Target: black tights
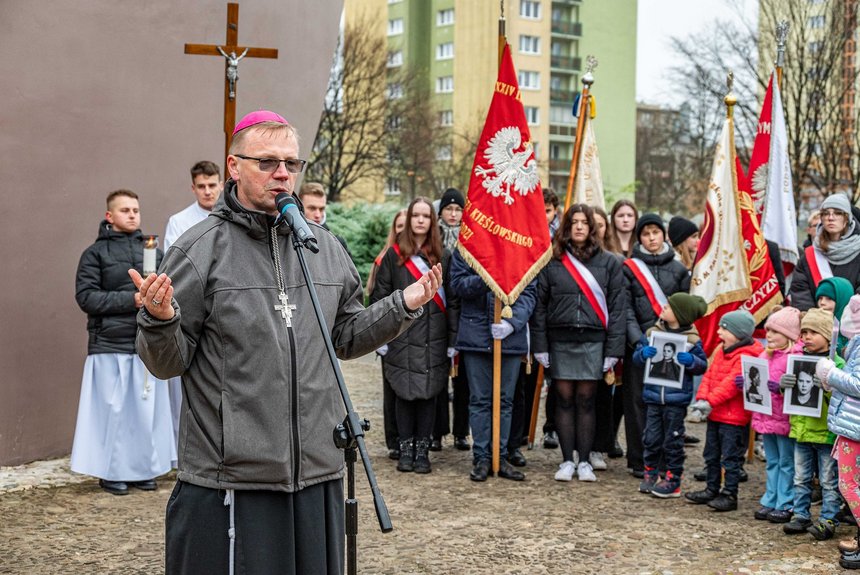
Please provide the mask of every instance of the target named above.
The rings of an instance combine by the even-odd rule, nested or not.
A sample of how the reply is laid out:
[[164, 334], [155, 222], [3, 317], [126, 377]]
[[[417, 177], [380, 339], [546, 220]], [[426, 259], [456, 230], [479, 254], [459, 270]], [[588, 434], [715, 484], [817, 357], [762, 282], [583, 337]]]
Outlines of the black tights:
[[553, 386], [556, 390], [555, 424], [564, 461], [572, 461], [574, 446], [578, 452], [581, 460], [587, 462], [594, 442], [596, 427], [595, 404], [595, 396], [598, 382], [592, 381], [553, 380]]
[[436, 398], [408, 400], [396, 397], [396, 415], [397, 427], [400, 440], [430, 438], [434, 424], [436, 405]]

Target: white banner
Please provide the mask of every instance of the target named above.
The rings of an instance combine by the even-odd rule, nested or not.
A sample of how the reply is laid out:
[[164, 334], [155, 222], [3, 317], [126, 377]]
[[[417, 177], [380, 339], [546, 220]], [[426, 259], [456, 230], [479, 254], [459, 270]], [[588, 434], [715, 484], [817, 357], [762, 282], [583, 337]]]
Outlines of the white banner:
[[605, 204], [601, 170], [598, 149], [592, 124], [593, 120], [588, 118], [585, 125], [581, 150], [576, 175], [574, 203], [580, 203], [605, 209]]

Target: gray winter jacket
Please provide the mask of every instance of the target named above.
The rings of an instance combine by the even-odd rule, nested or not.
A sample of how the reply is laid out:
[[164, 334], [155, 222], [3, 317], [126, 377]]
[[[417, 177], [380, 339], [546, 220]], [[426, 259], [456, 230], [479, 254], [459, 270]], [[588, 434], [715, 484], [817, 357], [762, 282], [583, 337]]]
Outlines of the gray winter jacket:
[[[172, 245], [159, 271], [173, 278], [175, 318], [165, 322], [153, 318], [143, 308], [138, 316], [137, 352], [153, 374], [162, 379], [182, 375], [183, 397], [179, 445], [179, 480], [214, 489], [256, 489], [292, 492], [342, 476], [343, 454], [333, 443], [332, 430], [343, 419], [344, 409], [287, 226], [259, 212], [248, 211], [236, 200], [235, 183], [230, 180], [212, 215], [189, 230]], [[344, 360], [369, 353], [398, 335], [423, 311], [408, 313], [400, 290], [365, 310], [362, 305], [362, 285], [355, 268], [341, 244], [324, 228], [309, 222], [320, 248], [319, 254], [305, 253], [337, 355]], [[291, 312], [290, 327], [275, 306], [279, 303], [272, 244], [276, 244]]]
[[829, 405], [827, 420], [829, 430], [835, 434], [856, 441], [860, 441], [860, 334], [851, 339], [845, 348], [844, 353], [846, 363], [843, 369], [833, 368], [827, 376], [827, 383], [832, 389], [832, 394]]

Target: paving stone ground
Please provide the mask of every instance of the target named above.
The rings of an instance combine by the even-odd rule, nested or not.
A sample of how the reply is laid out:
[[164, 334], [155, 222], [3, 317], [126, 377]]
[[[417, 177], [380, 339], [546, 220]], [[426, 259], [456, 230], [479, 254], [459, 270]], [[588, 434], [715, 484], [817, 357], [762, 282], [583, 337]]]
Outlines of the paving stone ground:
[[[375, 423], [367, 438], [371, 459], [396, 529], [385, 535], [379, 531], [361, 466], [358, 487], [360, 505], [359, 572], [369, 574], [475, 573], [546, 574], [570, 573], [671, 575], [688, 574], [826, 574], [839, 572], [837, 541], [815, 542], [809, 535], [786, 537], [778, 526], [752, 519], [764, 482], [764, 464], [757, 461], [747, 466], [751, 481], [741, 485], [740, 511], [721, 514], [676, 500], [659, 500], [636, 492], [638, 482], [627, 473], [621, 460], [610, 460], [610, 470], [598, 473], [598, 483], [558, 483], [552, 479], [559, 460], [559, 451], [539, 448], [528, 452], [527, 481], [518, 483], [495, 478], [481, 485], [469, 481], [470, 454], [453, 450], [449, 441], [442, 452], [432, 454], [433, 472], [426, 476], [398, 473], [387, 456], [382, 436], [380, 370], [371, 357], [342, 364], [357, 412]], [[0, 574], [154, 574], [163, 572], [163, 511], [175, 478], [171, 474], [161, 479], [159, 491], [118, 497], [102, 492], [94, 479], [70, 474], [67, 459], [13, 468], [0, 468]], [[692, 480], [692, 471], [701, 467], [701, 444], [687, 449], [689, 477], [685, 477], [683, 489], [699, 489], [703, 485]], [[688, 431], [704, 438], [704, 424], [691, 424]], [[853, 528], [840, 527], [838, 537], [853, 536]]]

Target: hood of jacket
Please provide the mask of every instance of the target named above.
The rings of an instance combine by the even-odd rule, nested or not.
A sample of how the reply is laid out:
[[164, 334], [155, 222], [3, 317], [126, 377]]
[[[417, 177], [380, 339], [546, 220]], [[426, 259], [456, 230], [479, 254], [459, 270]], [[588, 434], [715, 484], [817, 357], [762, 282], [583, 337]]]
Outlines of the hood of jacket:
[[[235, 180], [229, 179], [225, 182], [224, 191], [217, 201], [212, 211], [212, 215], [235, 224], [245, 229], [249, 235], [255, 239], [263, 239], [267, 237], [268, 230], [273, 224], [278, 223], [278, 235], [287, 235], [291, 233], [290, 228], [282, 218], [246, 208], [239, 200], [237, 194], [238, 188]], [[297, 195], [293, 195], [301, 213], [305, 215], [303, 205]]]

